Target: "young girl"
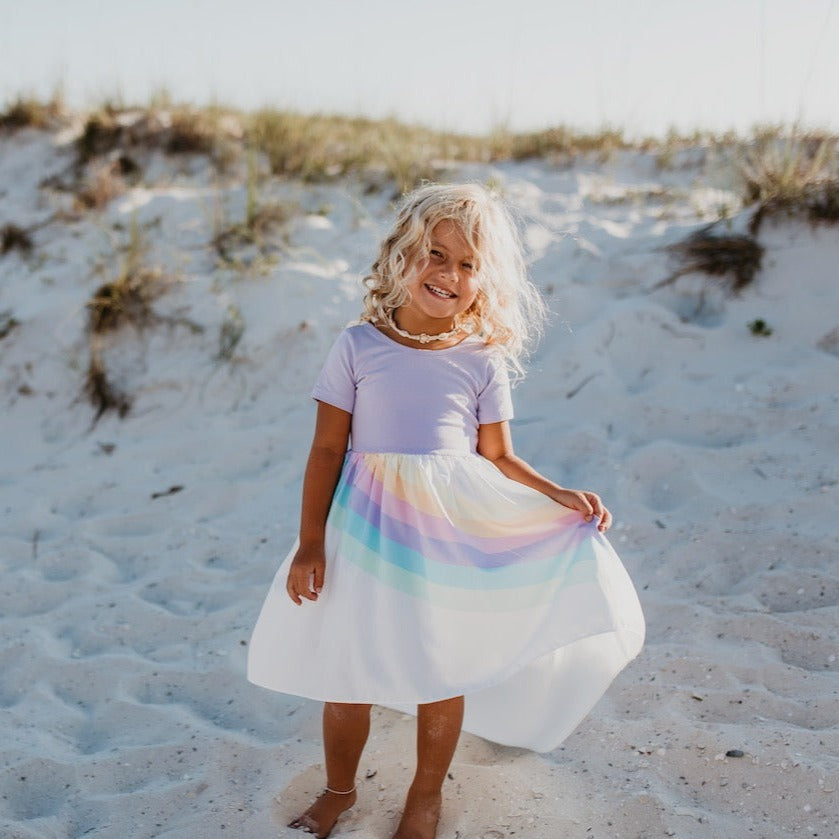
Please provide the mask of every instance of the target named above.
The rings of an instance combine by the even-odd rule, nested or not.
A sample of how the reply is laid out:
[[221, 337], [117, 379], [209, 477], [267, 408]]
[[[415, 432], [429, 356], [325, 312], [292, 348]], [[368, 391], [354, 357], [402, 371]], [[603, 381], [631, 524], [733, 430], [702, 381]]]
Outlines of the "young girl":
[[356, 802], [356, 772], [369, 729], [371, 702], [417, 712], [417, 770], [393, 839], [434, 838], [441, 805], [441, 789], [462, 727], [495, 742], [546, 751], [559, 745], [643, 645], [644, 621], [632, 583], [604, 536], [612, 517], [596, 493], [565, 488], [547, 479], [514, 454], [508, 424], [513, 415], [507, 371], [520, 372], [520, 358], [544, 317], [541, 299], [527, 279], [516, 230], [503, 206], [481, 187], [431, 185], [409, 194], [368, 276], [362, 321], [345, 329], [332, 348], [312, 393], [318, 404], [316, 427], [304, 479], [299, 542], [281, 567], [265, 601], [249, 648], [248, 679], [271, 689], [326, 701], [323, 714], [326, 782], [323, 794], [290, 825], [326, 838], [341, 813]]

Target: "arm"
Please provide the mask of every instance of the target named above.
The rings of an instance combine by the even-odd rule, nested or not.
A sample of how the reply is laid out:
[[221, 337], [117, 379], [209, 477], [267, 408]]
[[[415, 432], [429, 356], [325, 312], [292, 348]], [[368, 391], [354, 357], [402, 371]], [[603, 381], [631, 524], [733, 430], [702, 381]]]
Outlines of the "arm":
[[324, 583], [325, 571], [324, 539], [325, 525], [333, 494], [339, 478], [347, 447], [351, 423], [351, 414], [319, 400], [315, 432], [304, 476], [300, 532], [300, 544], [292, 561], [287, 580], [286, 588], [291, 599], [298, 605], [302, 603], [301, 598], [316, 601]]
[[562, 505], [581, 512], [587, 521], [599, 520], [598, 529], [604, 533], [612, 523], [612, 516], [597, 494], [592, 492], [566, 489], [544, 477], [514, 453], [508, 422], [507, 421], [479, 425], [477, 452], [493, 463], [506, 477], [537, 490]]

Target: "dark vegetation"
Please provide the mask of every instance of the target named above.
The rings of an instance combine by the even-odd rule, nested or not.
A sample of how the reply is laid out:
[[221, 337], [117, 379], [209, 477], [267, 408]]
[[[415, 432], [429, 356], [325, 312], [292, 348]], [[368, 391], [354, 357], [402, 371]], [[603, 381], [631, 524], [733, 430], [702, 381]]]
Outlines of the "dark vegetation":
[[754, 237], [743, 234], [716, 234], [714, 224], [698, 230], [682, 241], [670, 246], [668, 250], [680, 262], [677, 270], [657, 284], [656, 288], [675, 282], [678, 278], [690, 273], [701, 272], [723, 283], [728, 291], [737, 294], [750, 284], [760, 269], [765, 250]]

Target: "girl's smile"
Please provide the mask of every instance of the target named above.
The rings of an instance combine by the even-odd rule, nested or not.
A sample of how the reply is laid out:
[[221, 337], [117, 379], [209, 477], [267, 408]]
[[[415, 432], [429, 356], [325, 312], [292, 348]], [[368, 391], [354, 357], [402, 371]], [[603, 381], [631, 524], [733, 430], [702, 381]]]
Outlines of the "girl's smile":
[[477, 294], [479, 286], [476, 269], [477, 256], [454, 222], [445, 219], [437, 223], [431, 231], [428, 255], [413, 262], [406, 284], [412, 298], [396, 310], [396, 317], [400, 328], [413, 332], [439, 333], [449, 330], [454, 326], [455, 319], [471, 307]]

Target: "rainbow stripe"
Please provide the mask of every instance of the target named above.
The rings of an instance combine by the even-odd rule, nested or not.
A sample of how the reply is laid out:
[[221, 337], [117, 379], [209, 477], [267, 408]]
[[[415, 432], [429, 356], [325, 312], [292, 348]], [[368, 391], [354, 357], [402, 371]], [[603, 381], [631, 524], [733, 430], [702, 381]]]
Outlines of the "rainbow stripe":
[[509, 480], [480, 455], [414, 455], [349, 452], [334, 497], [327, 524], [328, 554], [353, 563], [385, 585], [440, 606], [473, 611], [526, 609], [555, 598], [561, 588], [598, 582], [594, 544], [607, 544], [593, 525], [534, 490]]

